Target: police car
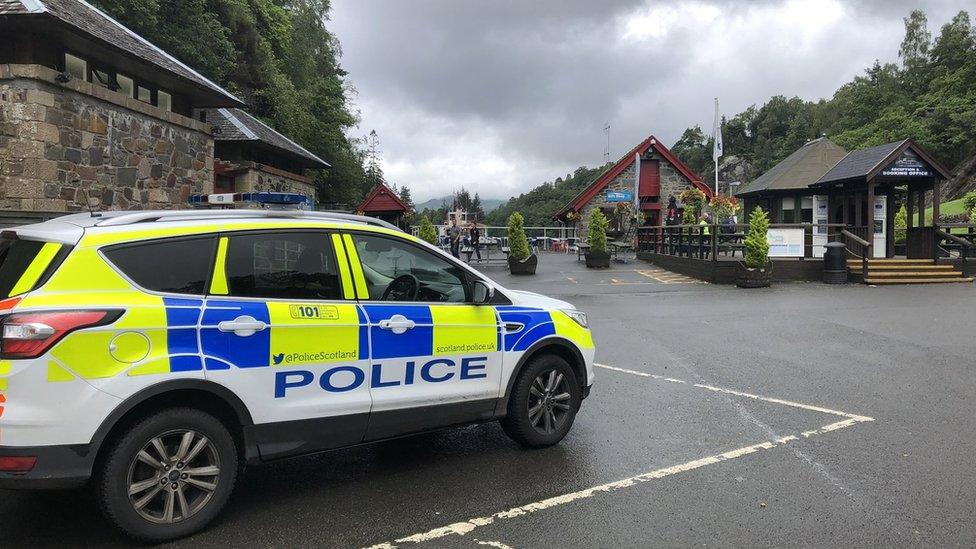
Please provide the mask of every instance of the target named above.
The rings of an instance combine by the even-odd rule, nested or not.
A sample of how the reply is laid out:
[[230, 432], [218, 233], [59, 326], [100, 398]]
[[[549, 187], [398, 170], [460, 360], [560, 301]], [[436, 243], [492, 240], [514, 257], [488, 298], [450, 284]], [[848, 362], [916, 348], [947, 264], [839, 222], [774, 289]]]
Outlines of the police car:
[[232, 209], [77, 214], [1, 232], [0, 241], [0, 488], [33, 489], [90, 485], [108, 518], [131, 537], [148, 541], [170, 540], [200, 530], [221, 511], [245, 466], [461, 424], [499, 420], [505, 432], [524, 447], [546, 447], [564, 438], [592, 384], [594, 347], [584, 314], [565, 302], [502, 287], [441, 251], [376, 219], [332, 213]]

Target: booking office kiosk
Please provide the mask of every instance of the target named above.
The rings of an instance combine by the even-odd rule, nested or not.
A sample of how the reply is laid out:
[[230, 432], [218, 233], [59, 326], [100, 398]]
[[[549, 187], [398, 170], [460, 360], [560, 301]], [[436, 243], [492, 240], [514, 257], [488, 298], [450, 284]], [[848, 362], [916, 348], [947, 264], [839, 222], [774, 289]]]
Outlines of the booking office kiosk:
[[[814, 228], [812, 240], [812, 255], [816, 258], [822, 258], [825, 251], [825, 245], [828, 241], [828, 195], [813, 195], [812, 200]], [[875, 196], [874, 211], [874, 225], [872, 229], [873, 258], [885, 258], [887, 253], [886, 237], [887, 233], [887, 196]]]

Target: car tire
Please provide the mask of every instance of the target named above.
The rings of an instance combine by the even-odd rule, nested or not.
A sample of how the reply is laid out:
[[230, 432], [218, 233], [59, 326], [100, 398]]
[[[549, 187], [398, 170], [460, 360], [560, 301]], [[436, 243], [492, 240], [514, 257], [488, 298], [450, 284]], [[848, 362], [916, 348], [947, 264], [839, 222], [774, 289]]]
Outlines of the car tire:
[[200, 410], [189, 408], [172, 408], [155, 413], [127, 429], [111, 446], [96, 479], [96, 495], [105, 516], [127, 535], [139, 541], [155, 543], [181, 538], [201, 530], [219, 514], [233, 490], [240, 468], [238, 449], [229, 431], [218, 419]]
[[519, 373], [513, 386], [508, 403], [506, 416], [500, 423], [507, 435], [524, 447], [539, 448], [551, 446], [562, 440], [571, 428], [582, 399], [580, 384], [573, 368], [561, 357], [554, 355], [544, 355], [532, 359]]

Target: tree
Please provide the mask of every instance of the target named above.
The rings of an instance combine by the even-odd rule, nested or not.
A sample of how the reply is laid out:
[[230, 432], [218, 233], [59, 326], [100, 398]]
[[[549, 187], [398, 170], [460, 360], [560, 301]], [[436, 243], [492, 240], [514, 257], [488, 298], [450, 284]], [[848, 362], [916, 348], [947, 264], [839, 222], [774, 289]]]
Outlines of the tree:
[[752, 212], [750, 216], [748, 229], [744, 240], [744, 244], [746, 248], [746, 254], [744, 260], [746, 268], [752, 268], [761, 269], [766, 267], [768, 263], [768, 256], [769, 246], [767, 236], [769, 225], [768, 217], [761, 207], [756, 207]]
[[414, 209], [414, 204], [412, 200], [410, 189], [405, 185], [401, 185], [398, 191], [398, 196], [402, 202], [407, 205], [410, 209]]
[[590, 247], [590, 251], [600, 253], [606, 253], [607, 249], [607, 237], [606, 233], [610, 222], [599, 208], [593, 208], [590, 214], [588, 222], [588, 231], [587, 236]]
[[894, 228], [895, 242], [900, 245], [906, 241], [907, 229], [907, 210], [905, 204], [902, 204], [898, 211], [896, 213], [894, 221]]
[[384, 175], [380, 163], [379, 139], [376, 130], [371, 130], [369, 134], [364, 139], [367, 147], [366, 152], [365, 175], [368, 185], [371, 188], [379, 184], [385, 184]]
[[509, 242], [509, 250], [510, 257], [517, 261], [522, 262], [529, 258], [530, 252], [526, 235], [524, 229], [524, 218], [519, 212], [515, 212], [508, 218], [507, 231]]
[[248, 111], [329, 163], [331, 169], [316, 172], [314, 178], [320, 202], [328, 204], [355, 204], [372, 188], [364, 173], [364, 154], [357, 149], [359, 142], [346, 134], [358, 121], [350, 110], [349, 94], [355, 92], [339, 64], [339, 43], [325, 26], [330, 9], [330, 0], [94, 0], [97, 5], [122, 23], [235, 94], [246, 103]]
[[903, 65], [906, 69], [923, 66], [929, 61], [929, 53], [931, 46], [931, 34], [927, 28], [927, 18], [923, 10], [917, 9], [911, 12], [908, 17], [904, 18], [905, 36], [899, 49], [898, 55], [902, 59]]
[[433, 245], [437, 245], [437, 231], [430, 219], [427, 215], [423, 215], [421, 218], [419, 233], [419, 238]]

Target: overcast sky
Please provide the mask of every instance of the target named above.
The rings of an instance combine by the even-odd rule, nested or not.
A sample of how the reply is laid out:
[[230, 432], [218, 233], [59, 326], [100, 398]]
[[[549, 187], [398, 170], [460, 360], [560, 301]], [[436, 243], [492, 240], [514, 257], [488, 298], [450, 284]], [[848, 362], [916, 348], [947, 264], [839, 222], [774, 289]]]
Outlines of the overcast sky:
[[605, 123], [611, 123], [611, 156], [615, 160], [651, 133], [670, 146], [686, 127], [698, 124], [710, 132], [714, 97], [719, 97], [723, 114], [732, 115], [775, 94], [811, 99], [827, 97], [877, 59], [896, 62], [905, 17], [914, 6], [925, 9], [933, 35], [960, 8], [974, 9], [976, 1], [828, 0], [746, 1], [586, 0], [334, 0], [331, 26], [343, 49], [342, 64], [357, 92], [354, 102], [363, 119], [355, 135], [377, 130], [386, 179], [411, 188], [415, 202], [445, 196], [461, 185], [488, 198], [509, 198], [581, 166], [602, 164]]

